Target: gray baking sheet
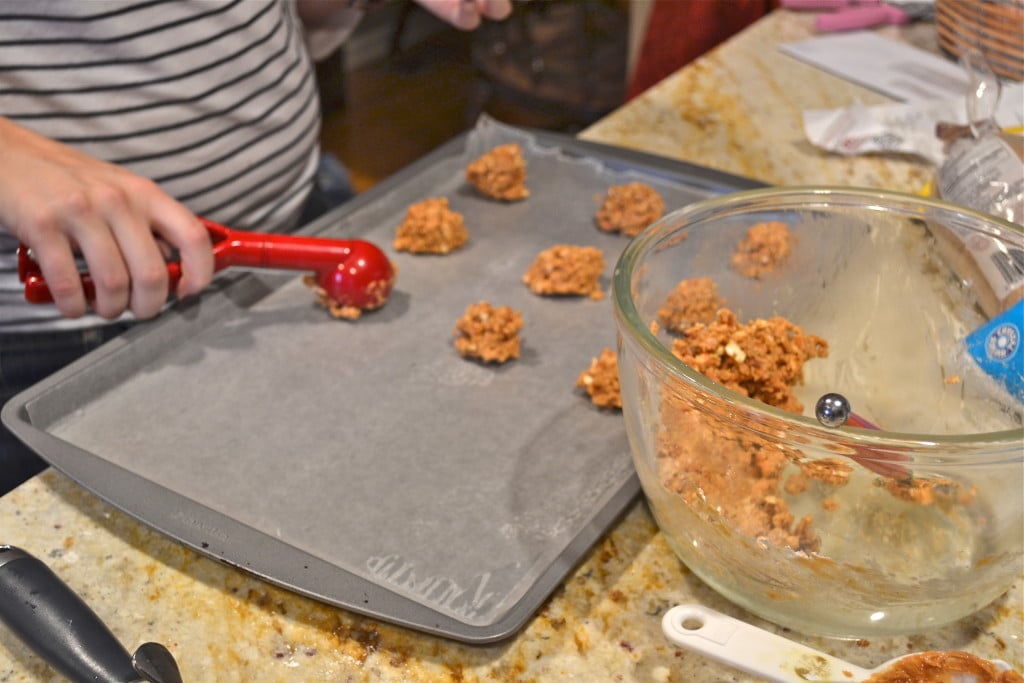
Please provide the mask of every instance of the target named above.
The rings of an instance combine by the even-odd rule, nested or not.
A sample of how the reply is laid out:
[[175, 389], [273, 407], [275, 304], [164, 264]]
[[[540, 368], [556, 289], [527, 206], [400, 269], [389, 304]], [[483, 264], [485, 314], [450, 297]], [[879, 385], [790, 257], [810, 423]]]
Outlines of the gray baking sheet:
[[[395, 177], [307, 227], [306, 232], [335, 237], [359, 236], [381, 245], [399, 269], [394, 293], [385, 307], [352, 323], [329, 318], [295, 274], [226, 274], [199, 300], [177, 304], [158, 320], [138, 327], [15, 398], [4, 409], [4, 422], [48, 461], [105, 500], [190, 547], [300, 593], [361, 613], [467, 642], [489, 642], [513, 635], [638, 493], [621, 414], [595, 408], [573, 384], [602, 348], [616, 346], [610, 295], [601, 300], [535, 297], [520, 279], [538, 252], [560, 242], [598, 246], [606, 254], [605, 291], [626, 238], [597, 230], [593, 217], [607, 186], [640, 179], [658, 188], [670, 209], [751, 183], [691, 167], [636, 164], [638, 158], [564, 137], [509, 127], [485, 118], [474, 129]], [[522, 356], [506, 365], [485, 365], [459, 358], [451, 343], [454, 323], [470, 303], [482, 300], [519, 309], [524, 319]], [[449, 256], [420, 256], [394, 252], [390, 244], [409, 204], [442, 195], [464, 216], [471, 240]], [[525, 202], [501, 203], [480, 197], [464, 181], [464, 165], [496, 145], [515, 140], [523, 145], [531, 194]]]

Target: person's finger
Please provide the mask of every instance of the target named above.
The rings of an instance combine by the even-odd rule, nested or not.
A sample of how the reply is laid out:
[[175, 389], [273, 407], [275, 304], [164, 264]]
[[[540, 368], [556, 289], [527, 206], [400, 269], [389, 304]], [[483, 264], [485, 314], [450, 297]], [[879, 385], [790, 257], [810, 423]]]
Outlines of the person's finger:
[[[93, 312], [107, 319], [116, 318], [128, 308], [130, 293], [130, 277], [128, 267], [109, 226], [97, 214], [89, 213], [66, 219], [64, 231], [72, 242], [76, 244], [85, 261], [95, 289], [95, 297], [92, 303]], [[52, 294], [54, 286], [61, 287], [60, 283], [50, 283], [49, 276], [44, 269]]]
[[214, 269], [214, 257], [209, 233], [198, 219], [185, 207], [172, 199], [168, 199], [149, 206], [148, 209], [153, 216], [152, 227], [153, 231], [176, 249], [181, 263], [182, 275], [176, 290], [177, 296], [182, 297], [196, 294], [210, 284]]
[[64, 234], [55, 230], [38, 230], [32, 233], [35, 238], [31, 243], [26, 242], [41, 272], [56, 306], [62, 315], [69, 318], [80, 318], [87, 310], [87, 304], [81, 282], [81, 278], [75, 260], [72, 245]]
[[[128, 270], [130, 291], [127, 305], [137, 318], [144, 319], [152, 317], [159, 313], [168, 298], [168, 275], [165, 261], [147, 220], [137, 213], [130, 211], [119, 211], [108, 219], [114, 236]], [[99, 293], [97, 293], [97, 310], [99, 311]]]
[[459, 29], [469, 31], [477, 28], [480, 24], [481, 19], [475, 0], [416, 0], [420, 5], [444, 21]]
[[506, 19], [512, 13], [512, 5], [511, 0], [476, 0], [479, 13], [484, 17], [489, 19], [498, 21]]

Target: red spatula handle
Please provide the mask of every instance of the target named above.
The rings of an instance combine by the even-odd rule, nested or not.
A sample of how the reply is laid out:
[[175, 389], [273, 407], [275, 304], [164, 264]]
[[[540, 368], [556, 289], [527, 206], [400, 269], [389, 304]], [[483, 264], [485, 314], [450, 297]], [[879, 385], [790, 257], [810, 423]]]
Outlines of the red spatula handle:
[[246, 232], [230, 229], [206, 219], [200, 219], [210, 232], [215, 259], [215, 270], [221, 270], [231, 266], [319, 271], [335, 267], [349, 258], [359, 240], [343, 240], [279, 234]]

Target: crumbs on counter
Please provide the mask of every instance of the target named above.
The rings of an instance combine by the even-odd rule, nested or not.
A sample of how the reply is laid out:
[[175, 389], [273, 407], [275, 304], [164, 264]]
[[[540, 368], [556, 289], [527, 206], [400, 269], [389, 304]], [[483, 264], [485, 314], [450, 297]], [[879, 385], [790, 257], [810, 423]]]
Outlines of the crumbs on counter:
[[609, 187], [596, 214], [596, 221], [599, 228], [606, 232], [618, 232], [633, 238], [664, 214], [665, 207], [664, 201], [658, 192], [648, 184], [640, 182], [633, 182]]
[[745, 237], [739, 244], [731, 259], [732, 268], [744, 276], [756, 279], [772, 272], [789, 257], [791, 250], [791, 232], [785, 223], [774, 221], [768, 221], [755, 224], [748, 229]]
[[605, 348], [598, 357], [593, 358], [588, 369], [581, 373], [577, 379], [576, 386], [583, 388], [593, 403], [600, 408], [621, 409], [622, 405], [617, 363], [617, 355], [611, 348]]
[[657, 312], [658, 318], [666, 330], [679, 334], [695, 323], [708, 323], [713, 321], [718, 310], [726, 305], [726, 301], [718, 294], [717, 284], [709, 277], [682, 279], [669, 293]]
[[482, 301], [468, 306], [463, 316], [458, 319], [454, 331], [454, 345], [460, 355], [490, 363], [503, 363], [519, 357], [521, 341], [519, 333], [523, 326], [522, 314], [507, 306], [494, 307], [490, 302]]
[[523, 281], [533, 293], [540, 295], [568, 295], [587, 296], [595, 300], [602, 299], [604, 295], [600, 288], [600, 278], [606, 268], [602, 250], [592, 246], [556, 245], [539, 253], [523, 277]]
[[519, 143], [510, 143], [495, 147], [472, 162], [466, 168], [466, 180], [484, 196], [505, 201], [515, 201], [525, 199], [530, 195], [526, 183], [526, 164]]
[[467, 242], [469, 236], [462, 214], [449, 208], [448, 198], [443, 197], [426, 199], [409, 206], [404, 219], [397, 229], [393, 245], [395, 250], [421, 254], [446, 254], [462, 246]]

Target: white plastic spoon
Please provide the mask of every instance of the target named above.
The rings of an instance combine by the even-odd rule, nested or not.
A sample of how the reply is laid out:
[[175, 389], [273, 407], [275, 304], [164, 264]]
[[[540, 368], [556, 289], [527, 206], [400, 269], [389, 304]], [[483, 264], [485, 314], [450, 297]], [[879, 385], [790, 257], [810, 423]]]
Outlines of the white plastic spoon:
[[[865, 669], [769, 632], [729, 616], [700, 605], [680, 605], [669, 610], [662, 619], [663, 633], [675, 644], [774, 683], [840, 682], [853, 683], [865, 681], [874, 674], [884, 671], [898, 660], [914, 655], [910, 654], [889, 661], [873, 669]], [[1000, 660], [989, 660], [1003, 672], [1011, 669], [1008, 664]], [[962, 674], [954, 680], [964, 683], [975, 683], [971, 674]]]

